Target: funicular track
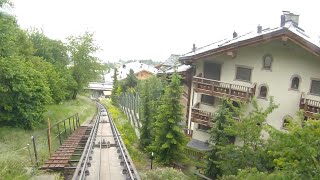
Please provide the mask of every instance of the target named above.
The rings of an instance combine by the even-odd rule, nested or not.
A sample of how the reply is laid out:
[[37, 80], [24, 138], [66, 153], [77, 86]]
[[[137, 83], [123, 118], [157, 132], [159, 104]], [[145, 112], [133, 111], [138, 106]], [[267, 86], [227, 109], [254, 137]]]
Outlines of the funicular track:
[[74, 173], [72, 177], [73, 180], [91, 179], [97, 180], [101, 179], [106, 180], [116, 179], [141, 180], [128, 153], [123, 142], [119, 133], [109, 113], [105, 107], [101, 104], [97, 102], [98, 110], [98, 114], [93, 124], [92, 128], [80, 159], [78, 164], [75, 168]]

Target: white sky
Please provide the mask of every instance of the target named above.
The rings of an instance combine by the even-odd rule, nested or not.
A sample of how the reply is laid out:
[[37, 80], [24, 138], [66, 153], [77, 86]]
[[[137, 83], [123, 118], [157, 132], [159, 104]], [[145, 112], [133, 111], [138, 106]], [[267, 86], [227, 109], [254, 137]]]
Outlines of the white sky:
[[319, 19], [320, 15], [319, 6], [319, 2], [315, 1], [289, 0], [268, 0], [270, 1], [248, 0], [225, 0], [221, 1], [207, 0], [160, 0], [156, 1], [148, 0], [61, 0], [12, 0], [15, 5], [14, 12], [22, 28], [28, 28], [33, 27], [42, 28], [45, 34], [51, 38], [63, 40], [68, 36], [73, 35], [78, 35], [87, 30], [94, 32], [97, 43], [103, 50], [97, 55], [104, 61], [116, 61], [120, 59], [126, 60], [133, 59], [143, 59], [164, 60], [172, 54], [182, 54], [190, 51], [194, 42], [198, 48], [199, 47], [227, 37], [231, 37], [234, 29], [239, 35], [256, 29], [257, 25], [261, 24], [263, 28], [270, 27], [275, 27], [280, 25], [280, 16], [283, 10], [287, 10], [300, 14], [300, 21], [299, 25], [309, 33], [320, 35], [320, 26]]

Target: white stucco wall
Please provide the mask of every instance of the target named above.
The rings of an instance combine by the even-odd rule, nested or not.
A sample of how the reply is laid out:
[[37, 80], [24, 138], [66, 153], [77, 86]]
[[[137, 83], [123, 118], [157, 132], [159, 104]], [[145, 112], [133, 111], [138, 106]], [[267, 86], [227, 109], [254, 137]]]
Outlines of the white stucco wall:
[[[258, 95], [260, 85], [267, 85], [268, 89], [268, 97], [273, 96], [275, 101], [279, 106], [273, 113], [268, 116], [267, 123], [278, 129], [282, 128], [283, 118], [287, 115], [294, 117], [299, 109], [299, 104], [302, 91], [311, 99], [320, 101], [320, 97], [309, 95], [311, 83], [311, 78], [320, 79], [320, 57], [317, 57], [301, 47], [289, 41], [286, 43], [280, 40], [274, 40], [276, 41], [268, 42], [263, 44], [241, 48], [237, 50], [237, 56], [233, 59], [229, 56], [223, 55], [201, 59], [196, 62], [196, 75], [203, 72], [204, 61], [220, 63], [222, 64], [221, 75], [221, 81], [242, 85], [250, 86], [257, 82], [256, 98]], [[252, 67], [251, 83], [239, 81], [235, 80], [236, 65]], [[273, 57], [273, 61], [271, 70], [262, 70], [263, 61], [262, 59], [265, 54], [271, 54]], [[298, 91], [290, 89], [292, 75], [297, 75], [301, 77], [300, 85]], [[193, 138], [201, 140], [208, 138], [207, 135], [203, 135], [203, 132], [199, 132], [194, 129], [194, 134]], [[270, 101], [257, 98], [257, 101], [260, 107], [266, 107]], [[194, 93], [194, 100], [193, 104], [200, 101], [200, 94]]]

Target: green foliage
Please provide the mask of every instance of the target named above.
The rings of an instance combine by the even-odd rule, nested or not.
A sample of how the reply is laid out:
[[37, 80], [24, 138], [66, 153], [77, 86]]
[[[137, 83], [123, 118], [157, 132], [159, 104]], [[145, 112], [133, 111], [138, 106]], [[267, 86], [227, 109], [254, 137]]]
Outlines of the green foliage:
[[0, 58], [0, 85], [0, 124], [3, 125], [18, 126], [26, 128], [31, 128], [37, 123], [41, 121], [41, 116], [44, 111], [44, 105], [51, 101], [50, 90], [45, 78], [41, 73], [33, 69], [30, 62], [26, 62], [20, 57], [11, 56], [6, 58]]
[[151, 144], [151, 143], [154, 139], [155, 134], [154, 133], [153, 129], [155, 128], [154, 125], [156, 121], [156, 116], [158, 113], [158, 108], [160, 104], [160, 97], [163, 92], [163, 84], [159, 78], [155, 77], [151, 77], [151, 78], [145, 80], [140, 83], [138, 88], [140, 92], [141, 104], [141, 116], [140, 120], [142, 124], [142, 126], [140, 130], [141, 135], [140, 138], [140, 143], [143, 148], [144, 148]]
[[46, 61], [50, 63], [58, 70], [62, 71], [66, 69], [66, 67], [69, 63], [68, 55], [67, 54], [67, 48], [61, 41], [57, 40], [53, 40], [44, 35], [43, 33], [38, 30], [34, 30], [29, 33], [29, 36], [32, 42], [34, 47], [36, 50], [34, 55], [37, 56], [41, 57]]
[[166, 165], [174, 163], [183, 161], [185, 159], [183, 151], [183, 146], [184, 148], [186, 142], [186, 138], [183, 133], [182, 128], [179, 124], [182, 120], [182, 107], [180, 103], [180, 98], [182, 94], [182, 88], [180, 85], [180, 78], [178, 74], [173, 74], [171, 78], [170, 84], [165, 88], [165, 92], [161, 100], [161, 104], [158, 110], [157, 120], [154, 131], [155, 131], [155, 139], [150, 146], [148, 146], [149, 151], [155, 152], [155, 156], [157, 161]]
[[59, 103], [66, 99], [67, 93], [67, 84], [65, 79], [62, 75], [58, 73], [51, 63], [46, 62], [39, 58], [35, 58], [30, 61], [32, 66], [31, 67], [35, 69], [42, 74], [45, 78], [49, 86], [51, 97], [54, 101], [55, 103]]
[[116, 106], [118, 105], [118, 95], [117, 97], [116, 93], [118, 89], [118, 79], [117, 81], [118, 72], [117, 68], [114, 68], [113, 83], [113, 87], [111, 96], [112, 104]]
[[263, 109], [258, 106], [255, 100], [252, 101], [253, 109], [248, 115], [244, 115], [244, 107], [237, 108], [232, 108], [237, 112], [239, 116], [239, 121], [233, 118], [229, 119], [232, 124], [224, 129], [231, 136], [236, 136], [243, 144], [240, 146], [230, 144], [219, 148], [218, 156], [219, 154], [220, 159], [218, 164], [224, 175], [236, 175], [239, 169], [251, 168], [256, 167], [260, 171], [264, 171], [270, 169], [270, 159], [266, 155], [266, 141], [260, 137], [267, 117], [277, 106], [271, 97], [269, 102], [269, 106], [267, 108]]
[[73, 64], [72, 70], [73, 72], [72, 74], [77, 84], [77, 88], [74, 90], [72, 98], [76, 98], [78, 92], [87, 86], [89, 82], [98, 79], [103, 71], [104, 66], [99, 63], [99, 59], [92, 55], [99, 50], [98, 46], [94, 44], [93, 33], [86, 32], [81, 36], [72, 36], [68, 37], [68, 50], [71, 56], [71, 61]]
[[213, 126], [210, 132], [211, 137], [210, 138], [210, 142], [215, 145], [211, 146], [212, 150], [209, 153], [207, 157], [208, 164], [207, 165], [206, 172], [207, 176], [214, 178], [218, 178], [217, 177], [222, 175], [222, 173], [218, 163], [220, 159], [219, 158], [218, 151], [219, 153], [219, 148], [222, 148], [230, 143], [229, 140], [229, 134], [224, 129], [231, 125], [231, 121], [233, 118], [238, 116], [239, 110], [235, 107], [233, 105], [231, 100], [227, 99], [223, 99], [221, 104], [219, 108], [212, 119], [213, 119]]
[[121, 137], [132, 159], [133, 160], [136, 167], [139, 168], [146, 165], [145, 156], [137, 147], [138, 143], [138, 139], [135, 133], [134, 129], [131, 125], [129, 121], [125, 116], [117, 107], [106, 101], [102, 101], [102, 102], [108, 109], [121, 135]]
[[276, 171], [272, 173], [264, 172], [260, 172], [255, 168], [250, 168], [252, 169], [239, 170], [238, 175], [232, 175], [224, 176], [221, 178], [218, 179], [223, 180], [275, 180], [300, 179], [296, 177], [295, 176], [295, 175], [288, 172]]
[[140, 176], [144, 180], [188, 180], [189, 178], [184, 174], [180, 171], [176, 170], [172, 168], [159, 168], [155, 170], [152, 170], [148, 171]]
[[319, 139], [320, 135], [320, 122], [316, 120], [309, 120], [304, 122], [302, 127], [301, 123], [304, 119], [299, 119], [297, 120], [291, 120], [290, 124], [288, 127], [288, 131], [284, 133], [271, 127], [270, 127], [269, 131], [270, 137], [268, 143], [268, 154], [272, 157], [275, 169], [290, 173], [295, 175], [301, 179], [320, 179], [320, 153], [319, 151], [320, 147], [320, 143]]
[[[138, 80], [135, 75], [133, 70], [131, 68], [129, 72], [129, 73], [125, 80], [124, 85], [125, 89], [135, 88], [138, 82]], [[126, 92], [125, 90], [124, 92]]]
[[[8, 180], [15, 179], [32, 179], [30, 178], [32, 164], [31, 163], [29, 154], [28, 149], [21, 149], [28, 144], [32, 145], [30, 140], [31, 135], [42, 135], [41, 138], [45, 141], [41, 141], [37, 137], [37, 146], [39, 149], [38, 153], [39, 157], [44, 157], [48, 158], [48, 151], [46, 147], [45, 149], [47, 143], [46, 138], [46, 131], [43, 130], [47, 128], [47, 120], [41, 124], [35, 126], [33, 130], [25, 130], [20, 128], [8, 127], [0, 126], [0, 179]], [[57, 105], [57, 104], [46, 105], [45, 108], [46, 112], [42, 115], [45, 119], [50, 118], [52, 124], [62, 120], [69, 116], [79, 112], [80, 119], [81, 123], [91, 117], [96, 110], [95, 103], [88, 98], [79, 95], [77, 100], [67, 101]], [[54, 143], [58, 143], [58, 137], [52, 142]], [[41, 158], [40, 161], [47, 160]], [[31, 152], [33, 153], [31, 145]], [[34, 158], [32, 153], [32, 155], [34, 163]]]
[[31, 42], [24, 31], [20, 29], [14, 17], [6, 14], [0, 13], [0, 44], [0, 57], [6, 57], [16, 55], [20, 55], [26, 57], [33, 55], [34, 51], [33, 47]]

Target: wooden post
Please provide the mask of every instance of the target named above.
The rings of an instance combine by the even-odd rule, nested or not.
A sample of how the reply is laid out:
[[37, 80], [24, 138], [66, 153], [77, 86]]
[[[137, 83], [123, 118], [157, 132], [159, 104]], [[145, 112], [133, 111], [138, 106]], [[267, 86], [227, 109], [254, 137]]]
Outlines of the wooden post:
[[231, 84], [229, 84], [229, 95], [231, 95]]
[[61, 136], [60, 128], [59, 127], [59, 123], [57, 124], [58, 134], [60, 145], [62, 145]]
[[66, 125], [65, 121], [67, 120], [62, 121], [64, 122], [64, 125], [65, 135], [67, 133], [66, 126]]
[[73, 121], [73, 126], [74, 132], [76, 128], [75, 127], [75, 116], [72, 117]]
[[34, 136], [31, 137], [31, 138], [33, 145], [35, 158], [36, 166], [38, 166], [39, 165], [37, 151], [36, 144]]
[[50, 158], [51, 156], [51, 147], [52, 149], [51, 144], [51, 130], [50, 121], [48, 117], [48, 127], [47, 134], [48, 138], [47, 136], [48, 140], [48, 144], [49, 152]]
[[69, 123], [70, 135], [72, 132], [72, 125], [71, 127], [70, 116], [68, 119]]

